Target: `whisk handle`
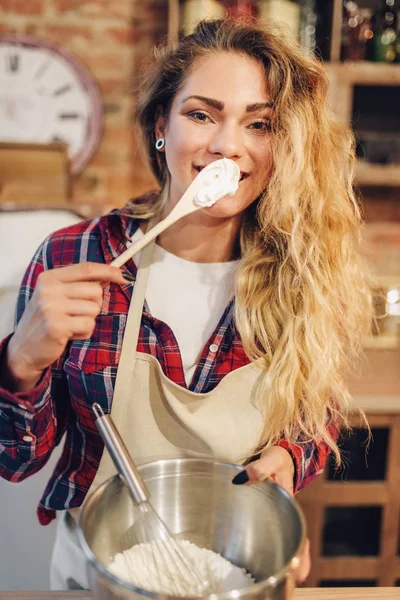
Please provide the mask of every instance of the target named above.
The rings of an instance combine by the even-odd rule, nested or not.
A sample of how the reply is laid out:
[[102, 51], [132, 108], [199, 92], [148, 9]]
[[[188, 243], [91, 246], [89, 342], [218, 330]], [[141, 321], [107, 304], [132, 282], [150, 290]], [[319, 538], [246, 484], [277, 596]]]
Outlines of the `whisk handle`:
[[149, 499], [149, 493], [118, 431], [112, 419], [111, 415], [104, 413], [101, 407], [98, 403], [94, 403], [92, 408], [96, 418], [95, 422], [99, 432], [106, 447], [118, 471], [123, 477], [136, 503], [139, 504]]

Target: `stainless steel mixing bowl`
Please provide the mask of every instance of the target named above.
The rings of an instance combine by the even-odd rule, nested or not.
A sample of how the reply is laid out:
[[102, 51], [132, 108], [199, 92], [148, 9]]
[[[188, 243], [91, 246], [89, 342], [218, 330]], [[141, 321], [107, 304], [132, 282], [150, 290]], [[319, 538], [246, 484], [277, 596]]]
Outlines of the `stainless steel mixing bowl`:
[[[150, 492], [152, 504], [174, 534], [219, 553], [235, 564], [248, 570], [257, 580], [252, 587], [207, 596], [210, 600], [247, 599], [287, 600], [291, 595], [294, 585], [294, 571], [299, 563], [299, 555], [305, 539], [305, 526], [301, 511], [289, 494], [271, 481], [251, 486], [236, 486], [231, 483], [232, 477], [241, 469], [237, 466], [205, 459], [186, 458], [162, 460], [140, 466], [139, 470]], [[87, 498], [82, 509], [78, 527], [79, 541], [88, 560], [88, 579], [93, 595], [99, 600], [131, 599], [144, 600], [144, 596], [159, 600], [176, 599], [172, 596], [163, 596], [138, 588], [119, 579], [109, 572], [107, 567], [116, 553], [124, 550], [124, 535], [137, 517], [137, 510], [122, 479], [117, 475], [104, 483]]]

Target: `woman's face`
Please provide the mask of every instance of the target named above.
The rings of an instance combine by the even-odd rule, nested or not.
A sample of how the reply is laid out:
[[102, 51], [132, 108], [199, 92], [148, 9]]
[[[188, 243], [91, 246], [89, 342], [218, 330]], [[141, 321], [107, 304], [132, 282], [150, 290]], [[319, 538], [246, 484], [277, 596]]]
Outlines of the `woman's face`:
[[236, 216], [243, 212], [259, 195], [265, 188], [270, 176], [272, 164], [270, 122], [272, 109], [263, 67], [253, 59], [239, 54], [215, 53], [197, 62], [174, 99], [168, 120], [158, 117], [155, 136], [165, 138], [166, 160], [171, 177], [170, 206], [174, 206], [203, 167], [218, 159], [229, 158], [237, 163], [243, 176], [235, 196], [226, 196], [210, 208], [202, 209], [212, 216], [223, 218]]

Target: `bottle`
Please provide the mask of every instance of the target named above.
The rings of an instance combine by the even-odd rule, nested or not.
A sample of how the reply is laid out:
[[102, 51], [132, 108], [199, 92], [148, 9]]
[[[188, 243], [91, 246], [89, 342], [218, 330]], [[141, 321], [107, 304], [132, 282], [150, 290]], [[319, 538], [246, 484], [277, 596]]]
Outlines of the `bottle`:
[[360, 9], [362, 20], [360, 25], [359, 36], [359, 40], [358, 51], [359, 55], [358, 60], [366, 60], [366, 52], [368, 41], [373, 37], [372, 24], [372, 12], [369, 8]]
[[223, 19], [226, 15], [225, 5], [218, 0], [186, 0], [183, 9], [183, 27], [186, 35], [192, 33], [199, 21], [206, 18], [210, 18]]
[[316, 0], [302, 0], [301, 4], [300, 25], [300, 42], [304, 52], [309, 56], [313, 56], [316, 50], [317, 42], [317, 21], [318, 21], [316, 5]]
[[398, 40], [397, 34], [398, 18], [398, 12], [400, 8], [400, 4], [399, 0], [379, 0], [378, 8], [373, 17], [373, 25], [372, 29], [373, 35], [370, 39], [367, 45], [367, 55], [368, 59], [378, 62], [386, 62], [390, 63], [396, 60]]
[[341, 59], [345, 61], [352, 60], [357, 60], [357, 55], [359, 31], [361, 21], [358, 4], [353, 1], [344, 1], [343, 6], [342, 35]]
[[252, 19], [256, 14], [256, 0], [230, 0], [227, 7], [228, 9], [228, 14], [230, 17], [244, 19]]
[[259, 22], [268, 22], [270, 19], [280, 23], [284, 23], [295, 37], [298, 37], [300, 26], [300, 5], [293, 0], [260, 0], [259, 5]]
[[366, 57], [366, 48], [369, 41], [373, 36], [371, 19], [372, 15], [370, 9], [366, 9], [360, 8], [355, 2], [349, 1], [343, 4], [342, 40], [341, 55], [341, 59], [345, 61], [348, 60], [353, 61], [364, 60]]

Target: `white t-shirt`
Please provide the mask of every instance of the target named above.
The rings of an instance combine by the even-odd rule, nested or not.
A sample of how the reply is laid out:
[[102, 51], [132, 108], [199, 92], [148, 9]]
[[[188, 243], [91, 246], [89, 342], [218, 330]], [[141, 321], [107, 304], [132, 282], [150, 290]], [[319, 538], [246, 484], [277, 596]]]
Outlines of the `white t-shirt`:
[[[233, 296], [234, 276], [239, 260], [220, 263], [198, 263], [185, 260], [170, 253], [156, 244], [150, 269], [146, 293], [146, 298], [151, 315], [168, 325], [174, 333], [181, 353], [186, 383], [190, 384], [201, 353], [207, 341], [217, 326], [228, 303]], [[136, 243], [144, 234], [139, 228], [132, 237], [132, 243]], [[138, 265], [140, 252], [134, 259]]]

